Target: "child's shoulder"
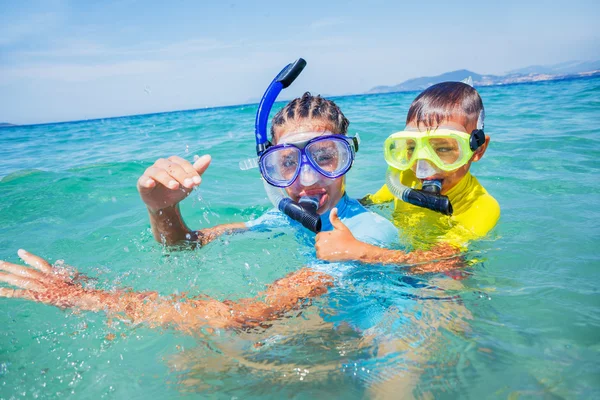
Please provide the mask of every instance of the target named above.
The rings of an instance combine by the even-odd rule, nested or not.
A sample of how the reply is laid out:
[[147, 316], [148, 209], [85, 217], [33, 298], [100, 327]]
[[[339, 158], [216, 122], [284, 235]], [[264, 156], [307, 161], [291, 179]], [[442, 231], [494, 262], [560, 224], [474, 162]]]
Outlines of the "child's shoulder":
[[474, 176], [471, 176], [471, 181], [469, 190], [470, 194], [468, 203], [468, 207], [461, 207], [465, 210], [455, 215], [456, 221], [471, 231], [478, 237], [485, 236], [496, 224], [500, 217], [500, 206], [498, 202], [484, 187]]
[[398, 242], [398, 233], [397, 229], [389, 220], [378, 214], [367, 209], [355, 199], [348, 199], [346, 205], [346, 212], [339, 216], [357, 239], [372, 244], [387, 245]]
[[498, 202], [486, 189], [479, 181], [475, 176], [471, 175], [473, 182], [473, 191], [478, 191], [477, 202], [479, 206], [484, 206], [489, 211], [495, 211], [499, 216], [500, 210], [500, 206]]

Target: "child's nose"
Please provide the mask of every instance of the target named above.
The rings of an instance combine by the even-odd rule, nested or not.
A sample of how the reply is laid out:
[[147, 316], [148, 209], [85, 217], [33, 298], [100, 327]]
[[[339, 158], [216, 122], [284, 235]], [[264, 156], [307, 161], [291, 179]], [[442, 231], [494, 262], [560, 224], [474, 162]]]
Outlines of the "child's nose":
[[418, 161], [417, 159], [416, 169], [415, 173], [417, 178], [422, 179], [429, 177], [434, 175], [440, 171], [428, 161], [423, 159], [419, 159]]
[[304, 186], [310, 186], [315, 184], [318, 180], [319, 179], [318, 172], [313, 169], [310, 165], [306, 164], [304, 164], [301, 169], [300, 176], [300, 184]]

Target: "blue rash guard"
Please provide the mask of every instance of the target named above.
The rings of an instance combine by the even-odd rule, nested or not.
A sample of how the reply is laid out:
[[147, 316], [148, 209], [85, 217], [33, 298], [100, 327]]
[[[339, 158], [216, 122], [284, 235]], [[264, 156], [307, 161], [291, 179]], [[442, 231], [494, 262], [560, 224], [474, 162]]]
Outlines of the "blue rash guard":
[[[315, 259], [313, 237], [299, 222], [293, 221], [275, 207], [256, 219], [246, 223], [247, 227], [254, 230], [279, 228], [287, 226], [308, 234], [298, 236], [313, 253], [306, 267], [333, 276], [337, 283], [327, 296], [334, 296], [336, 302], [343, 305], [335, 316], [329, 316], [325, 319], [331, 322], [348, 322], [359, 331], [367, 332], [378, 330], [390, 306], [398, 310], [405, 310], [414, 305], [415, 298], [414, 291], [420, 286], [404, 275], [404, 270], [391, 267], [379, 267], [351, 262], [329, 262]], [[385, 218], [368, 210], [357, 201], [344, 194], [336, 206], [339, 218], [350, 230], [356, 239], [373, 245], [398, 248], [399, 237], [397, 228]], [[332, 231], [333, 227], [329, 220], [330, 211], [321, 215], [322, 231]], [[390, 287], [390, 279], [395, 280], [394, 284]]]
[[[428, 292], [435, 291], [435, 287], [422, 278], [407, 276], [403, 269], [392, 266], [382, 266], [358, 264], [353, 262], [329, 262], [316, 259], [314, 255], [314, 236], [299, 223], [292, 220], [277, 209], [271, 209], [260, 217], [246, 223], [247, 227], [254, 230], [279, 228], [288, 226], [302, 233], [296, 237], [305, 243], [312, 253], [307, 267], [332, 276], [337, 283], [326, 294], [329, 305], [334, 305], [334, 311], [330, 308], [328, 313], [322, 313], [321, 318], [337, 327], [348, 325], [361, 334], [374, 347], [379, 343], [401, 340], [413, 347], [418, 347], [426, 335], [413, 321], [421, 319], [422, 303], [426, 301], [448, 301], [443, 297], [422, 296], [421, 291], [428, 287]], [[337, 205], [339, 217], [357, 239], [370, 244], [398, 248], [399, 244], [399, 236], [397, 228], [385, 218], [366, 209], [357, 201], [344, 194]], [[369, 381], [380, 376], [388, 376], [392, 367], [396, 373], [405, 373], [406, 363], [402, 362], [402, 352], [383, 353], [377, 356], [359, 354], [349, 358], [348, 363], [343, 365], [343, 371], [354, 376]], [[322, 231], [333, 231], [328, 212], [321, 216]], [[395, 359], [395, 363], [383, 362], [387, 359]], [[275, 341], [280, 341], [280, 335], [275, 335]]]
[[[396, 227], [389, 221], [381, 216], [370, 211], [363, 207], [357, 200], [349, 198], [347, 194], [345, 193], [335, 207], [338, 209], [338, 215], [340, 219], [350, 230], [356, 239], [374, 245], [388, 246], [394, 243], [398, 242], [398, 232]], [[300, 224], [292, 220], [277, 209], [271, 209], [260, 217], [254, 220], [246, 222], [247, 228], [273, 228], [287, 225], [302, 228]], [[329, 221], [330, 211], [321, 215], [322, 231], [330, 231], [334, 228]]]

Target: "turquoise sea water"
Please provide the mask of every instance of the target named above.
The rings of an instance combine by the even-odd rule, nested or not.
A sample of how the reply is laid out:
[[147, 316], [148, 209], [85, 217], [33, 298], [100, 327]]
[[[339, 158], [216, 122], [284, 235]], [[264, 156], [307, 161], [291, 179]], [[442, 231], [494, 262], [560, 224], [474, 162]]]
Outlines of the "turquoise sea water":
[[[75, 313], [21, 300], [0, 299], [0, 398], [317, 398], [491, 398], [600, 398], [600, 257], [597, 252], [600, 244], [600, 78], [480, 89], [487, 111], [486, 130], [493, 138], [485, 158], [471, 169], [501, 205], [502, 219], [490, 237], [472, 245], [465, 257], [476, 260], [466, 279], [458, 281], [443, 275], [410, 276], [401, 268], [370, 266], [355, 272], [348, 287], [337, 288], [307, 308], [275, 323], [270, 329], [241, 333], [207, 330], [191, 336], [172, 330], [133, 326], [92, 313]], [[128, 287], [167, 294], [187, 292], [231, 299], [256, 295], [269, 283], [313, 260], [312, 249], [287, 231], [255, 232], [226, 237], [196, 251], [166, 249], [153, 242], [145, 210], [134, 187], [138, 177], [156, 158], [176, 154], [191, 160], [194, 154], [210, 153], [214, 159], [199, 188], [181, 205], [185, 219], [193, 229], [255, 218], [270, 207], [256, 171], [238, 171], [238, 160], [254, 155], [253, 128], [256, 105], [67, 123], [0, 129], [0, 259], [18, 263], [17, 249], [23, 248], [54, 261], [61, 259], [93, 278], [97, 288]], [[336, 100], [351, 122], [350, 131], [361, 133], [361, 149], [346, 182], [350, 196], [360, 197], [379, 188], [384, 179], [383, 139], [400, 128], [415, 93], [343, 97]]]

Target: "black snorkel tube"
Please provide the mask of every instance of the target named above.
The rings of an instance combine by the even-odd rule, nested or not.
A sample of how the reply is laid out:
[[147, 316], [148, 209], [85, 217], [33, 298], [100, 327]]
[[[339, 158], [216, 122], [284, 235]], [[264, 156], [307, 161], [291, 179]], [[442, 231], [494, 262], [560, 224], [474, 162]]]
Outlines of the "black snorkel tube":
[[386, 185], [392, 194], [403, 201], [416, 206], [425, 208], [447, 215], [452, 215], [453, 209], [450, 201], [447, 196], [441, 194], [442, 181], [436, 180], [427, 180], [423, 182], [422, 189], [413, 189], [403, 185], [400, 181], [400, 171], [390, 167], [387, 172], [386, 177]]
[[453, 209], [448, 197], [440, 194], [442, 185], [440, 180], [428, 180], [423, 182], [422, 189], [411, 189], [404, 194], [403, 201], [404, 201], [417, 206], [422, 207], [447, 215], [452, 215]]
[[[300, 57], [299, 59], [283, 68], [280, 73], [276, 76], [267, 89], [264, 94], [259, 105], [256, 117], [255, 124], [256, 152], [259, 157], [272, 145], [267, 136], [267, 126], [270, 112], [275, 101], [279, 93], [290, 85], [299, 75], [306, 65], [306, 61]], [[317, 213], [318, 205], [318, 201], [309, 197], [301, 198], [299, 202], [295, 202], [289, 198], [284, 196], [278, 196], [272, 193], [268, 193], [271, 200], [278, 209], [292, 219], [299, 222], [305, 227], [315, 233], [321, 232], [321, 222], [320, 217]]]

